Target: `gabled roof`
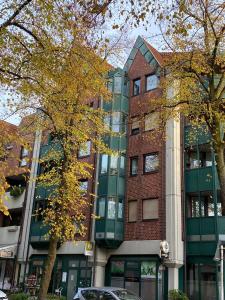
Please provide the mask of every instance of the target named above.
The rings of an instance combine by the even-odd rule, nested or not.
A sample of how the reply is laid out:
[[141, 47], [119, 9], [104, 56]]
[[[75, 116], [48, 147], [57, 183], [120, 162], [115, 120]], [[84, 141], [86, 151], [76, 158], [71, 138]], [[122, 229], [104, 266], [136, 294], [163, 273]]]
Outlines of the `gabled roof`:
[[160, 52], [157, 50], [146, 41], [140, 36], [139, 35], [124, 66], [124, 71], [126, 71], [127, 72], [132, 64], [135, 57], [139, 50], [149, 64], [151, 63], [154, 64], [156, 60], [157, 64], [162, 67], [163, 66], [164, 58], [165, 57], [171, 54], [172, 53], [166, 52]]
[[139, 50], [149, 64], [151, 63], [155, 63], [155, 61], [161, 66], [163, 60], [159, 52], [149, 44], [140, 36], [139, 35], [136, 41], [124, 66], [124, 71], [126, 71], [127, 72], [131, 66], [136, 55]]

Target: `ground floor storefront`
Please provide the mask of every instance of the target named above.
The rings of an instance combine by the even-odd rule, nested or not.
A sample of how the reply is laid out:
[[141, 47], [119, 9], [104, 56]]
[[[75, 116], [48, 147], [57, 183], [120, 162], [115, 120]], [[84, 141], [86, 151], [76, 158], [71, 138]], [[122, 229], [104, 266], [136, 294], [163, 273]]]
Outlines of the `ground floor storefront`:
[[168, 294], [168, 272], [167, 268], [163, 267], [158, 256], [115, 256], [110, 258], [106, 266], [105, 281], [106, 286], [112, 286], [125, 288], [131, 291], [142, 298], [144, 300], [149, 300], [150, 295], [152, 300], [159, 300], [166, 299], [166, 295]]
[[[58, 289], [62, 289], [62, 295], [66, 296], [68, 299], [72, 299], [79, 286], [80, 287], [87, 287], [91, 285], [91, 278], [92, 270], [87, 258], [83, 255], [57, 255], [49, 288], [49, 293], [54, 293]], [[29, 262], [29, 272], [28, 279], [33, 277], [36, 281], [35, 285], [38, 289], [43, 271], [44, 263], [46, 259], [46, 255], [31, 255]]]
[[187, 257], [187, 293], [190, 300], [216, 300], [221, 299], [221, 280], [220, 263], [215, 261], [214, 261], [213, 257], [208, 257], [201, 256], [197, 257]]

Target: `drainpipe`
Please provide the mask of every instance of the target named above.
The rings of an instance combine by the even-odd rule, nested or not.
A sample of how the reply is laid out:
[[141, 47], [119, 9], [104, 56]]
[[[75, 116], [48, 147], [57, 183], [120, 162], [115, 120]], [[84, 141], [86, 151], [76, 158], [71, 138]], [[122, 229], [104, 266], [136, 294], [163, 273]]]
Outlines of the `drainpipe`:
[[184, 245], [183, 249], [184, 263], [184, 292], [187, 293], [187, 264], [186, 253], [187, 255], [186, 248], [187, 244], [186, 227], [186, 206], [185, 187], [185, 160], [184, 162], [185, 149], [184, 144], [185, 146], [184, 139], [185, 135], [184, 134], [184, 127], [185, 125], [184, 118], [185, 117], [181, 116], [181, 140], [181, 156], [182, 154], [181, 163], [182, 172], [181, 181], [181, 190], [183, 209], [182, 211], [183, 215], [183, 235]]
[[[93, 269], [92, 280], [91, 285], [94, 286], [95, 282], [96, 263], [96, 251], [97, 249], [95, 241], [95, 219], [93, 218], [91, 222], [91, 239], [94, 244], [93, 255]], [[95, 199], [93, 207], [93, 211], [95, 214], [96, 210], [97, 198], [98, 188], [98, 184], [99, 166], [99, 162], [100, 154], [98, 153], [96, 153], [95, 158], [95, 174], [94, 191]], [[102, 108], [103, 106], [103, 100], [101, 96], [100, 98], [98, 107]]]
[[224, 252], [223, 254], [224, 249], [223, 245], [220, 245], [220, 257], [221, 265], [220, 263], [221, 273], [221, 295], [220, 299], [223, 300], [224, 300], [224, 281], [223, 283], [224, 278], [224, 274], [223, 270], [224, 264], [223, 260], [224, 258]]

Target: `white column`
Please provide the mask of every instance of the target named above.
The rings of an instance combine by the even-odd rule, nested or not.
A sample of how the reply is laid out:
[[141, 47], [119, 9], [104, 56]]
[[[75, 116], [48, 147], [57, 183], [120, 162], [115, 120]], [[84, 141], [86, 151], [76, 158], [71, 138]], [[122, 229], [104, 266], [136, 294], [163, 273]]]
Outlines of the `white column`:
[[182, 229], [182, 217], [181, 194], [181, 157], [182, 157], [180, 141], [180, 120], [171, 119], [167, 122], [166, 133], [166, 240], [169, 242], [170, 250], [169, 258], [166, 264], [169, 268], [169, 274], [168, 278], [169, 282], [169, 289], [178, 289], [179, 276], [178, 270], [183, 264], [183, 252]]
[[99, 287], [101, 287], [105, 285], [104, 282], [105, 284], [105, 266], [100, 265], [96, 265], [95, 270], [95, 279], [94, 286]]

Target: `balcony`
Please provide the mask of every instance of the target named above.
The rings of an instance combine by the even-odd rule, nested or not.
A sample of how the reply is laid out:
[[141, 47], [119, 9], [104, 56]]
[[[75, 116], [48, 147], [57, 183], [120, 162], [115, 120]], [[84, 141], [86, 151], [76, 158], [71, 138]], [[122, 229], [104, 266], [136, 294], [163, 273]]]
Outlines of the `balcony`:
[[8, 226], [6, 227], [0, 227], [0, 241], [1, 245], [10, 245], [17, 244], [19, 239], [20, 230], [20, 226]]
[[22, 208], [24, 203], [25, 197], [25, 189], [24, 191], [20, 196], [16, 197], [11, 196], [9, 191], [5, 195], [4, 203], [8, 208], [9, 209], [13, 209]]
[[48, 246], [49, 242], [48, 231], [48, 227], [44, 225], [42, 225], [44, 224], [40, 221], [36, 222], [32, 222], [31, 224], [30, 233], [30, 242], [33, 248], [38, 249], [46, 249]]
[[187, 239], [188, 243], [187, 244], [187, 255], [205, 255], [214, 256], [216, 249], [218, 240], [220, 235], [225, 235], [225, 216], [213, 216], [215, 217], [210, 217], [188, 218], [186, 225]]
[[208, 143], [211, 141], [211, 136], [206, 126], [197, 127], [189, 125], [190, 126], [185, 126], [184, 133], [184, 140], [185, 148], [190, 146], [193, 145], [207, 144]]
[[[186, 193], [202, 191], [207, 191], [215, 189], [219, 189], [219, 181], [217, 171], [215, 167], [203, 167], [205, 168], [201, 168], [186, 170], [185, 173], [185, 187]], [[215, 185], [214, 187], [214, 183], [215, 181]], [[214, 170], [214, 175], [213, 173]]]

